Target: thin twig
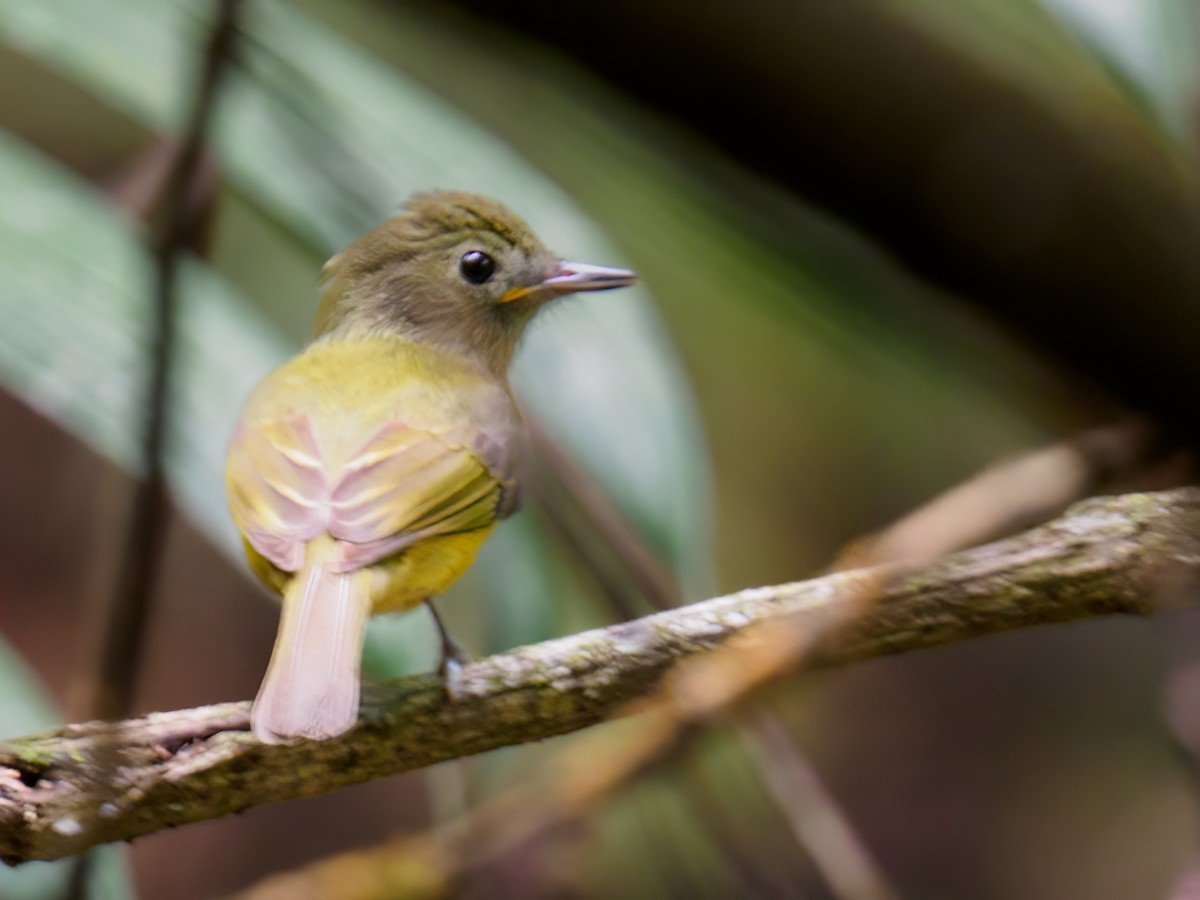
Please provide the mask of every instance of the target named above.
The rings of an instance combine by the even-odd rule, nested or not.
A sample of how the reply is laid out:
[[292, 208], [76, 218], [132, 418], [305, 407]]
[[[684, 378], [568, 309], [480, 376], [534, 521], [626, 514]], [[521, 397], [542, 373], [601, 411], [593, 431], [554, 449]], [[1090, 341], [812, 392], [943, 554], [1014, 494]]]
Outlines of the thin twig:
[[806, 758], [795, 750], [790, 737], [779, 721], [760, 712], [754, 716], [749, 726], [741, 730], [741, 735], [752, 756], [757, 758], [768, 787], [791, 826], [799, 844], [808, 850], [810, 857], [835, 896], [849, 900], [887, 900], [898, 896]]
[[584, 574], [590, 578], [617, 621], [626, 621], [637, 617], [646, 610], [637, 599], [636, 593], [613, 567], [606, 564], [596, 544], [580, 533], [582, 529], [570, 516], [552, 485], [543, 483], [541, 478], [534, 476], [530, 485], [532, 498], [536, 504], [535, 514], [542, 516], [548, 526], [547, 531], [570, 560], [576, 562]]
[[[107, 199], [134, 220], [150, 225], [161, 212], [167, 180], [180, 153], [180, 140], [177, 136], [160, 134], [125, 166], [102, 182], [101, 186]], [[216, 156], [206, 147], [201, 152], [187, 197], [186, 209], [181, 215], [187, 226], [180, 248], [202, 256], [206, 255], [208, 238], [214, 217], [220, 184], [220, 169]]]

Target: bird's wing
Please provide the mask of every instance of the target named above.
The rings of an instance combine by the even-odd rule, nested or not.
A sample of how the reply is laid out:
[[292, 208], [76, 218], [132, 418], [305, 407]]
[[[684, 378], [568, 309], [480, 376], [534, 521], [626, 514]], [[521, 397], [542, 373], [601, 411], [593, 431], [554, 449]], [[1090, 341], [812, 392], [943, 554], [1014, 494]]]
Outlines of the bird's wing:
[[227, 477], [233, 520], [254, 549], [284, 571], [298, 571], [303, 563], [305, 543], [325, 533], [337, 539], [339, 554], [334, 571], [349, 571], [382, 560], [425, 537], [482, 528], [494, 522], [504, 497], [504, 473], [493, 473], [476, 448], [477, 430], [464, 424], [438, 431], [412, 427], [399, 421], [387, 422], [347, 459], [334, 463], [324, 451], [318, 430], [309, 416], [298, 412], [284, 417], [250, 422], [239, 428], [229, 450]]
[[283, 571], [297, 571], [303, 563], [305, 542], [323, 532], [324, 507], [329, 490], [328, 479], [311, 423], [307, 417], [296, 415], [285, 418], [239, 422], [229, 447], [226, 466], [226, 485], [232, 518], [245, 539], [264, 557]]
[[424, 537], [478, 529], [494, 522], [501, 495], [501, 483], [471, 448], [473, 429], [467, 426], [436, 434], [392, 423], [382, 428], [339, 473], [330, 493], [329, 532], [343, 544], [342, 563], [344, 571], [382, 559]]

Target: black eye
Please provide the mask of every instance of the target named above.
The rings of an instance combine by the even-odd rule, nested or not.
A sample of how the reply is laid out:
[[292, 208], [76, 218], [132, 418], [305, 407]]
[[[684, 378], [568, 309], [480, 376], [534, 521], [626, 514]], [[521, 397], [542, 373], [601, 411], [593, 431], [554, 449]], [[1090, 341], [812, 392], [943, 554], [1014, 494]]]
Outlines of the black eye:
[[482, 284], [489, 280], [495, 271], [496, 264], [492, 257], [480, 251], [474, 250], [464, 254], [460, 261], [460, 272], [464, 279], [473, 284]]

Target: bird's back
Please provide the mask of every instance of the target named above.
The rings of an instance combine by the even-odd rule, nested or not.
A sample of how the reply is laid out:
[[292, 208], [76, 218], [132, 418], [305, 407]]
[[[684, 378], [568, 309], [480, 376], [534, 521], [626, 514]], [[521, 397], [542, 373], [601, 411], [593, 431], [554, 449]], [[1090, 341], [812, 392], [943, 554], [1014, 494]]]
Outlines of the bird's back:
[[263, 379], [248, 398], [239, 423], [242, 428], [258, 421], [283, 418], [295, 412], [304, 412], [320, 424], [322, 445], [331, 466], [342, 466], [382, 424], [400, 419], [413, 428], [438, 433], [469, 424], [486, 432], [507, 432], [519, 424], [507, 387], [464, 358], [432, 347], [393, 336], [366, 336], [317, 342]]
[[284, 573], [300, 570], [308, 542], [328, 535], [339, 544], [334, 564], [346, 572], [378, 563], [424, 539], [484, 528], [509, 511], [515, 499], [521, 425], [508, 389], [485, 370], [444, 351], [394, 337], [372, 336], [319, 342], [265, 378], [250, 396], [229, 449], [227, 482], [234, 519], [252, 549]]

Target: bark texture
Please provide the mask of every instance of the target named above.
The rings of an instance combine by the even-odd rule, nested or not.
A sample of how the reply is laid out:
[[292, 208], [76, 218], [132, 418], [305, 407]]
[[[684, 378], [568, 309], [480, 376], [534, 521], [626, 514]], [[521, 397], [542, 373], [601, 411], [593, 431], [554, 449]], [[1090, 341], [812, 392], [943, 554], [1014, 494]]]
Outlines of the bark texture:
[[258, 805], [308, 796], [508, 745], [530, 742], [585, 728], [622, 711], [628, 702], [652, 690], [672, 664], [716, 646], [760, 622], [780, 620], [780, 627], [816, 627], [846, 602], [860, 602], [865, 585], [877, 594], [860, 619], [817, 647], [809, 661], [824, 666], [951, 643], [1018, 628], [1119, 613], [1145, 615], [1168, 606], [1195, 605], [1200, 562], [1200, 488], [1095, 499], [1077, 505], [1055, 521], [1014, 537], [956, 554], [917, 569], [857, 569], [796, 583], [750, 589], [612, 626], [513, 650], [475, 663], [463, 670], [458, 698], [451, 703], [434, 676], [415, 676], [389, 682], [365, 693], [360, 726], [338, 739], [281, 746], [262, 745], [248, 733], [248, 702], [153, 714], [124, 722], [69, 725], [55, 732], [0, 742], [0, 858], [9, 864], [74, 855], [95, 845], [235, 813]]

